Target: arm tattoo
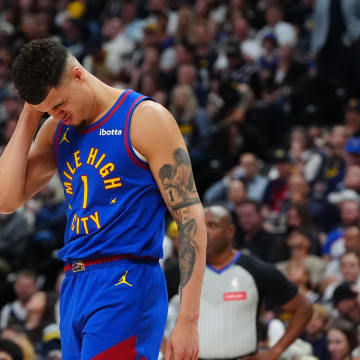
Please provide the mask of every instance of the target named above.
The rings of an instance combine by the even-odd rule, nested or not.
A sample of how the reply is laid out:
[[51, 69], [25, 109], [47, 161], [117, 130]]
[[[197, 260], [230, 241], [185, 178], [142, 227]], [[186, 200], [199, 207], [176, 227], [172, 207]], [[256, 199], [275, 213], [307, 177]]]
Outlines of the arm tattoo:
[[180, 280], [180, 293], [185, 286], [189, 280], [192, 274], [196, 258], [196, 250], [198, 250], [198, 246], [194, 243], [193, 238], [195, 234], [196, 230], [196, 223], [195, 219], [191, 219], [185, 223], [179, 225], [179, 256]]
[[175, 164], [164, 164], [159, 171], [159, 176], [165, 192], [168, 205], [173, 216], [179, 225], [179, 251], [180, 283], [180, 293], [191, 277], [196, 259], [196, 254], [198, 247], [194, 239], [197, 228], [196, 220], [190, 217], [189, 207], [200, 202], [196, 189], [191, 167], [190, 158], [183, 148], [178, 148], [173, 153]]

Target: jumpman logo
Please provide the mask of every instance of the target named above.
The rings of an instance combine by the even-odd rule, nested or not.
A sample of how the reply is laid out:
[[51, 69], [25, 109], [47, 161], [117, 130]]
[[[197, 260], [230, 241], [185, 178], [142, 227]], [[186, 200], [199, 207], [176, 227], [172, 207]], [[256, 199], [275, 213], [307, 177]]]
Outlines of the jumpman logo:
[[133, 285], [127, 282], [126, 279], [126, 277], [128, 272], [127, 269], [124, 275], [122, 275], [122, 276], [118, 283], [115, 284], [115, 286], [122, 285], [120, 284], [125, 284], [131, 287], [132, 285], [133, 287]]
[[62, 137], [61, 142], [60, 140], [60, 144], [64, 141], [68, 142], [66, 143], [70, 143], [70, 142], [67, 138], [67, 133], [69, 130], [69, 129], [68, 127]]

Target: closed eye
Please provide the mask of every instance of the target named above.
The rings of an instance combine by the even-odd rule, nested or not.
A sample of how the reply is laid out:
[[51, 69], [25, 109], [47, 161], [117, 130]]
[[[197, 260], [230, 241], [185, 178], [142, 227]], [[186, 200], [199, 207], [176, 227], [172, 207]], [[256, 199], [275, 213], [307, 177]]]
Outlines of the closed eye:
[[64, 104], [64, 101], [63, 101], [59, 103], [53, 107], [53, 110], [55, 110]]

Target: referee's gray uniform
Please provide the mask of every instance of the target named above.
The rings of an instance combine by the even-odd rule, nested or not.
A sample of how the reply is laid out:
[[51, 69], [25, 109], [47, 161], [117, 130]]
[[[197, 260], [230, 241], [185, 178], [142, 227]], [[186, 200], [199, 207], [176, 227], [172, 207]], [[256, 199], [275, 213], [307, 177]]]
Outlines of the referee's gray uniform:
[[285, 304], [295, 297], [298, 291], [297, 286], [288, 281], [284, 275], [273, 266], [251, 256], [239, 253], [234, 260], [221, 270], [214, 269], [208, 264], [205, 271], [200, 304], [199, 331], [199, 359], [232, 359], [256, 353], [257, 347], [257, 329], [260, 304], [263, 297], [267, 297], [275, 304], [280, 306]]

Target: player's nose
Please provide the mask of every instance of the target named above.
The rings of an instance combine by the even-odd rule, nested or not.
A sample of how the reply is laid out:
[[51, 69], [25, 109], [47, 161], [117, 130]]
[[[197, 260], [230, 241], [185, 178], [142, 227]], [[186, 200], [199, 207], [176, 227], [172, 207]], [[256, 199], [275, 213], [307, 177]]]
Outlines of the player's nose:
[[49, 113], [54, 119], [59, 121], [62, 120], [65, 114], [66, 113], [62, 110], [53, 110], [50, 112]]

